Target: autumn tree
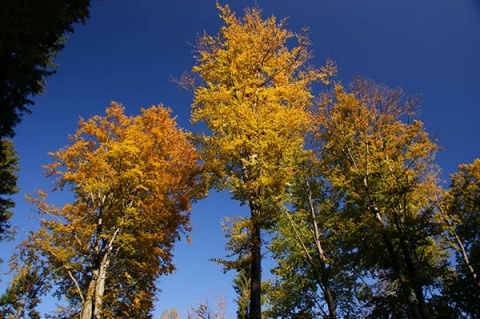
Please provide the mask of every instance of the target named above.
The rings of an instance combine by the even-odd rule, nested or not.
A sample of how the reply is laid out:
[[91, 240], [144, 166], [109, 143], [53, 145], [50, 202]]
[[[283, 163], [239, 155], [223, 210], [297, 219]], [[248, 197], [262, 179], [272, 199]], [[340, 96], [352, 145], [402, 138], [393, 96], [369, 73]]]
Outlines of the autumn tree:
[[6, 235], [10, 226], [9, 221], [13, 214], [11, 210], [15, 205], [14, 201], [10, 197], [18, 192], [17, 181], [18, 178], [16, 174], [18, 170], [18, 158], [12, 141], [7, 139], [0, 139], [0, 240], [5, 238]]
[[[206, 171], [204, 179], [218, 189], [228, 189], [236, 199], [250, 208], [250, 237], [249, 250], [251, 261], [249, 269], [251, 273], [250, 318], [261, 318], [261, 231], [271, 226], [286, 198], [286, 188], [293, 176], [296, 164], [302, 153], [307, 115], [307, 109], [311, 104], [312, 97], [310, 84], [320, 78], [321, 73], [308, 67], [307, 62], [310, 56], [308, 49], [309, 39], [303, 34], [296, 34], [285, 29], [283, 21], [279, 22], [273, 16], [264, 20], [259, 9], [247, 9], [244, 16], [240, 19], [226, 6], [217, 5], [224, 24], [216, 36], [205, 34], [200, 38], [197, 47], [196, 63], [192, 72], [200, 78], [201, 83], [194, 86], [194, 101], [192, 107], [192, 123], [204, 123], [206, 129], [204, 133], [197, 133], [197, 141], [203, 153]], [[296, 45], [290, 48], [286, 45], [296, 41]]]
[[427, 134], [422, 123], [415, 117], [419, 100], [415, 97], [405, 99], [401, 89], [393, 89], [358, 76], [347, 89], [337, 82], [332, 93], [324, 96], [317, 115], [318, 130], [316, 136], [321, 159], [324, 163], [326, 177], [331, 186], [344, 194], [341, 202], [342, 218], [352, 223], [343, 235], [352, 239], [353, 246], [343, 247], [344, 251], [354, 252], [362, 271], [368, 270], [370, 280], [376, 282], [378, 290], [365, 295], [366, 299], [370, 301], [371, 317], [383, 317], [386, 313], [415, 318], [431, 318], [427, 296], [431, 288], [437, 287], [447, 268], [446, 261], [443, 219], [436, 207], [436, 199], [439, 192], [438, 181], [438, 170], [433, 160], [438, 147]]
[[160, 105], [143, 110], [141, 115], [131, 117], [124, 115], [124, 108], [119, 104], [113, 102], [106, 110], [106, 116], [95, 116], [88, 120], [80, 119], [78, 131], [70, 138], [70, 145], [51, 154], [53, 162], [45, 167], [47, 176], [55, 177], [55, 190], [70, 189], [74, 196], [73, 202], [60, 207], [47, 203], [47, 191], [38, 191], [28, 199], [41, 215], [40, 226], [22, 245], [24, 251], [36, 251], [56, 288], [55, 294], [66, 298], [74, 312], [72, 314], [82, 319], [123, 317], [136, 318], [149, 318], [156, 290], [155, 281], [161, 275], [171, 273], [174, 269], [172, 262], [172, 250], [175, 242], [189, 229], [189, 216], [190, 202], [194, 196], [193, 189], [194, 183], [193, 174], [197, 168], [196, 152], [184, 133], [170, 116], [170, 111]]

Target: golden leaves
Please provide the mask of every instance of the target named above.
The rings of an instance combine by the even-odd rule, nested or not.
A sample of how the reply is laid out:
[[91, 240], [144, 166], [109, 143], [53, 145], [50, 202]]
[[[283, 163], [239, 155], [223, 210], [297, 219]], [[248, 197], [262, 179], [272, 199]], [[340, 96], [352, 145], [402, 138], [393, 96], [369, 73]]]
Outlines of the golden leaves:
[[[284, 200], [286, 187], [293, 176], [294, 166], [303, 151], [304, 139], [309, 123], [309, 108], [312, 104], [311, 84], [321, 79], [323, 73], [310, 67], [306, 63], [309, 57], [308, 46], [309, 42], [305, 34], [296, 34], [284, 28], [284, 22], [278, 22], [274, 16], [263, 19], [259, 9], [248, 9], [242, 18], [236, 17], [227, 6], [217, 5], [224, 23], [217, 36], [203, 35], [197, 47], [198, 51], [197, 62], [192, 71], [200, 75], [204, 83], [195, 89], [195, 98], [192, 107], [192, 122], [204, 122], [210, 134], [201, 136], [204, 160], [206, 164], [205, 168], [215, 172], [216, 176], [224, 178], [223, 183], [242, 201], [251, 200], [268, 205], [275, 202]], [[327, 72], [334, 73], [333, 63], [329, 63], [325, 69], [323, 77], [328, 78]], [[286, 44], [296, 39], [297, 45], [290, 48]]]

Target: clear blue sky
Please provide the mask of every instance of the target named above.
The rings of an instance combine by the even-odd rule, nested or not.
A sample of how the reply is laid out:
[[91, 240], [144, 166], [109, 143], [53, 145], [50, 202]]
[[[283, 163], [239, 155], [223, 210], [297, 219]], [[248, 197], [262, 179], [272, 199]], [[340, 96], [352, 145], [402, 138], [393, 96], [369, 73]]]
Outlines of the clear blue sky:
[[[424, 96], [421, 118], [430, 134], [438, 136], [439, 144], [446, 149], [436, 157], [446, 179], [460, 163], [469, 163], [480, 156], [478, 122], [480, 115], [480, 0], [256, 0], [266, 16], [273, 14], [280, 18], [288, 17], [288, 29], [299, 32], [304, 27], [309, 27], [315, 57], [313, 63], [320, 66], [328, 56], [337, 62], [340, 72], [339, 77], [347, 83], [356, 72], [394, 87], [400, 86], [409, 94], [419, 93]], [[34, 223], [26, 218], [34, 213], [23, 202], [24, 194], [40, 188], [51, 190], [51, 181], [43, 176], [41, 166], [49, 162], [48, 152], [67, 145], [67, 136], [75, 131], [79, 116], [86, 118], [102, 113], [111, 100], [123, 103], [130, 115], [139, 114], [139, 108], [161, 103], [172, 108], [181, 126], [188, 128], [191, 97], [187, 92], [178, 89], [169, 80], [169, 76], [178, 76], [194, 64], [192, 44], [204, 30], [211, 34], [217, 33], [221, 22], [213, 0], [107, 0], [93, 2], [91, 17], [84, 26], [78, 26], [57, 59], [59, 73], [49, 78], [46, 95], [35, 97], [36, 104], [31, 115], [27, 115], [16, 131], [15, 142], [20, 160], [20, 186], [13, 224], [27, 229]], [[232, 274], [223, 275], [221, 267], [207, 260], [213, 257], [223, 257], [225, 240], [220, 225], [221, 217], [241, 213], [241, 208], [225, 194], [215, 194], [195, 205], [192, 211], [192, 245], [182, 241], [177, 245], [174, 261], [178, 269], [174, 274], [160, 280], [159, 285], [162, 290], [157, 303], [156, 319], [164, 308], [175, 307], [181, 312], [197, 300], [224, 294], [229, 302], [230, 318], [235, 314], [234, 294], [231, 284]], [[244, 7], [254, 5], [250, 0], [232, 0], [229, 5], [239, 14], [243, 14]], [[2, 243], [3, 250], [0, 256], [6, 261], [11, 253], [13, 243]], [[63, 196], [54, 196], [53, 200], [64, 201]]]

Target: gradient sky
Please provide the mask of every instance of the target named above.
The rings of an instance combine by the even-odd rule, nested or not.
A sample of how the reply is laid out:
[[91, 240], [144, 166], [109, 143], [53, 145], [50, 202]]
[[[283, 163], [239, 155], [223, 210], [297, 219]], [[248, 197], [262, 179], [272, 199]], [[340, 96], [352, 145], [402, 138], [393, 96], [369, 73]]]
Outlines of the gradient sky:
[[[263, 9], [265, 16], [273, 14], [278, 18], [288, 18], [287, 27], [299, 33], [303, 27], [308, 27], [315, 56], [311, 63], [321, 66], [327, 57], [337, 61], [340, 79], [348, 83], [356, 72], [393, 87], [401, 86], [408, 94], [420, 94], [424, 96], [421, 118], [430, 134], [437, 137], [444, 150], [437, 155], [437, 162], [443, 168], [445, 180], [462, 163], [470, 163], [480, 156], [478, 123], [480, 111], [480, 1], [476, 0], [246, 0], [230, 0], [230, 7], [241, 16], [245, 7], [256, 4]], [[78, 26], [56, 61], [59, 65], [57, 74], [49, 78], [46, 94], [35, 97], [36, 106], [16, 130], [15, 142], [21, 165], [19, 185], [22, 191], [15, 197], [17, 206], [12, 224], [27, 229], [36, 224], [27, 218], [34, 213], [24, 204], [23, 196], [35, 189], [52, 189], [51, 181], [43, 176], [41, 166], [49, 162], [47, 153], [67, 145], [67, 136], [75, 131], [79, 117], [87, 118], [103, 113], [111, 100], [123, 103], [129, 116], [138, 114], [141, 107], [162, 103], [171, 108], [181, 126], [189, 129], [189, 115], [192, 96], [170, 82], [169, 78], [190, 69], [194, 62], [192, 45], [203, 31], [215, 35], [221, 24], [214, 0], [114, 0], [94, 1], [90, 18], [84, 26]], [[234, 294], [231, 284], [232, 273], [224, 275], [220, 267], [207, 259], [225, 256], [224, 247], [225, 241], [220, 224], [221, 217], [241, 214], [242, 208], [226, 194], [214, 194], [194, 206], [192, 212], [192, 243], [187, 245], [185, 239], [176, 246], [174, 262], [179, 270], [159, 281], [162, 292], [156, 305], [155, 318], [159, 318], [163, 308], [176, 307], [183, 315], [185, 309], [199, 300], [223, 294], [229, 303], [229, 319], [235, 315]], [[2, 243], [1, 259], [8, 260], [14, 243]], [[52, 203], [60, 204], [68, 198], [64, 193], [51, 196]], [[9, 277], [3, 276], [0, 286], [1, 291]], [[54, 309], [53, 305], [45, 304], [41, 309]], [[4, 262], [2, 272], [9, 267]]]

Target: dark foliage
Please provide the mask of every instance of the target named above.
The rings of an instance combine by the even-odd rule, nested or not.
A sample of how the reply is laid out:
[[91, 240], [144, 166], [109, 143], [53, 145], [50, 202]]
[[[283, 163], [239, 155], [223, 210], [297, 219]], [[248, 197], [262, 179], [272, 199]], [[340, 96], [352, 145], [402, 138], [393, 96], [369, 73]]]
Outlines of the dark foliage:
[[89, 16], [90, 0], [20, 0], [10, 1], [0, 1], [0, 138], [13, 136], [15, 126], [21, 122], [22, 114], [31, 112], [29, 106], [33, 105], [32, 97], [45, 91], [46, 77], [55, 73], [55, 65], [51, 60], [64, 48], [66, 34], [74, 32], [74, 23], [84, 23]]

